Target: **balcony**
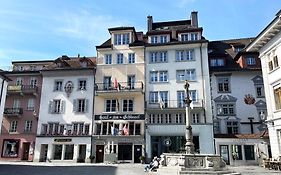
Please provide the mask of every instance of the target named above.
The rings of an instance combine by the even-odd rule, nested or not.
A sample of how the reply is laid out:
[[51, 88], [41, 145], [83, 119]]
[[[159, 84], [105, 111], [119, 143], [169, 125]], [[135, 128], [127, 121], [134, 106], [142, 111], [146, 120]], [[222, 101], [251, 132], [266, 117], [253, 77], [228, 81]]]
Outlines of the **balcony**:
[[10, 117], [14, 116], [19, 117], [23, 114], [23, 108], [5, 108], [4, 110], [4, 114], [7, 116], [12, 116]]
[[104, 96], [122, 94], [126, 94], [130, 93], [132, 95], [136, 95], [143, 94], [144, 92], [144, 86], [143, 82], [137, 82], [133, 83], [129, 82], [118, 82], [118, 84], [110, 83], [96, 83], [95, 90], [96, 88], [96, 95], [100, 96]]
[[34, 85], [9, 85], [7, 90], [7, 94], [10, 95], [26, 95], [30, 94], [33, 95], [37, 95], [38, 89], [38, 87]]
[[[162, 110], [177, 109], [184, 109], [185, 107], [185, 103], [183, 101], [173, 100], [167, 100], [169, 101], [157, 102], [153, 103], [149, 102], [146, 102], [146, 107], [148, 110], [151, 109], [153, 110], [158, 109]], [[191, 108], [195, 109], [199, 109], [204, 107], [203, 104], [203, 100], [201, 99], [196, 99], [198, 100], [194, 100], [190, 106]]]

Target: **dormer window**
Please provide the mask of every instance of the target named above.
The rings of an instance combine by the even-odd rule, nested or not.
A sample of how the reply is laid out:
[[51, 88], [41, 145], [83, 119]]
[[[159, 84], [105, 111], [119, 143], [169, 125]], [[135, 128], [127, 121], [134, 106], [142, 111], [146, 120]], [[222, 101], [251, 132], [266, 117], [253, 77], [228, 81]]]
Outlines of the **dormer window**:
[[186, 33], [180, 34], [180, 41], [194, 41], [199, 40], [199, 33], [195, 32], [197, 33]]
[[237, 46], [235, 48], [234, 46], [234, 51], [237, 53], [243, 49], [243, 47]]
[[126, 33], [122, 34], [114, 34], [114, 45], [125, 45], [129, 44], [129, 33]]
[[162, 35], [161, 37], [160, 35], [160, 43], [167, 43], [167, 36], [166, 35]]
[[193, 41], [198, 40], [198, 33], [191, 33], [190, 36], [190, 40]]
[[158, 37], [156, 36], [151, 36], [151, 43], [154, 44], [158, 43]]
[[213, 58], [215, 59], [210, 59], [210, 65], [211, 67], [224, 66], [225, 64], [224, 63], [224, 59], [222, 58]]
[[247, 57], [246, 60], [247, 65], [251, 66], [252, 65], [256, 65], [256, 61], [254, 57]]

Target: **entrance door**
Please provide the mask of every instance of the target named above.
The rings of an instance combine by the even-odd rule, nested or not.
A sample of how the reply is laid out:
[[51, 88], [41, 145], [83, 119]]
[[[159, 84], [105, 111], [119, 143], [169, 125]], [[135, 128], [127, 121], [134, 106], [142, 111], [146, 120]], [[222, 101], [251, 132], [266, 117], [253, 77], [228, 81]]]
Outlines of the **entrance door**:
[[220, 155], [226, 163], [227, 164], [229, 165], [229, 150], [228, 145], [220, 145]]
[[86, 154], [86, 145], [79, 145], [79, 149], [78, 160], [76, 161], [81, 162], [85, 162]]
[[104, 156], [104, 145], [96, 145], [96, 163], [99, 163], [103, 162]]
[[127, 160], [132, 160], [132, 144], [127, 144], [128, 143], [124, 144], [119, 144], [118, 147], [118, 160], [124, 160], [122, 161]]
[[142, 161], [138, 158], [140, 158], [141, 155], [142, 157], [142, 145], [134, 145], [134, 163], [139, 163]]
[[24, 144], [23, 142], [23, 147], [22, 152], [23, 150], [22, 155], [22, 160], [28, 160], [29, 155], [30, 143], [29, 142], [25, 142]]
[[48, 146], [48, 144], [43, 144], [41, 145], [40, 156], [40, 160], [38, 161], [42, 162], [46, 162], [47, 158]]

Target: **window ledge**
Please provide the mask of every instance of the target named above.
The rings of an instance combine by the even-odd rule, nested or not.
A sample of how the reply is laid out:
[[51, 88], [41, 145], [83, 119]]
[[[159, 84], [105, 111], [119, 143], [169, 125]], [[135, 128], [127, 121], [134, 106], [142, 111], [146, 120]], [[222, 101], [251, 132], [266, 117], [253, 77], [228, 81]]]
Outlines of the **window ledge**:
[[280, 66], [277, 67], [272, 70], [267, 73], [270, 74], [274, 72], [279, 69], [280, 69]]

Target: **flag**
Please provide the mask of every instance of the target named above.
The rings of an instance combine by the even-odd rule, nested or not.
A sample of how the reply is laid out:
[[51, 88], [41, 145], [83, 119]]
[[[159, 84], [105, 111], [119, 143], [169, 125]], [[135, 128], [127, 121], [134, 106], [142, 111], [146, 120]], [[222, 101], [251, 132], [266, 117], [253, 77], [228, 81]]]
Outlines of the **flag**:
[[165, 104], [162, 99], [160, 95], [158, 97], [158, 102], [161, 109], [163, 109]]
[[115, 77], [114, 84], [114, 88], [117, 89], [118, 89], [118, 83], [116, 78]]
[[116, 135], [118, 134], [118, 129], [113, 126], [111, 126], [111, 134], [115, 136]]
[[127, 126], [127, 124], [125, 124], [123, 128], [123, 131], [124, 135], [129, 135], [129, 130]]

